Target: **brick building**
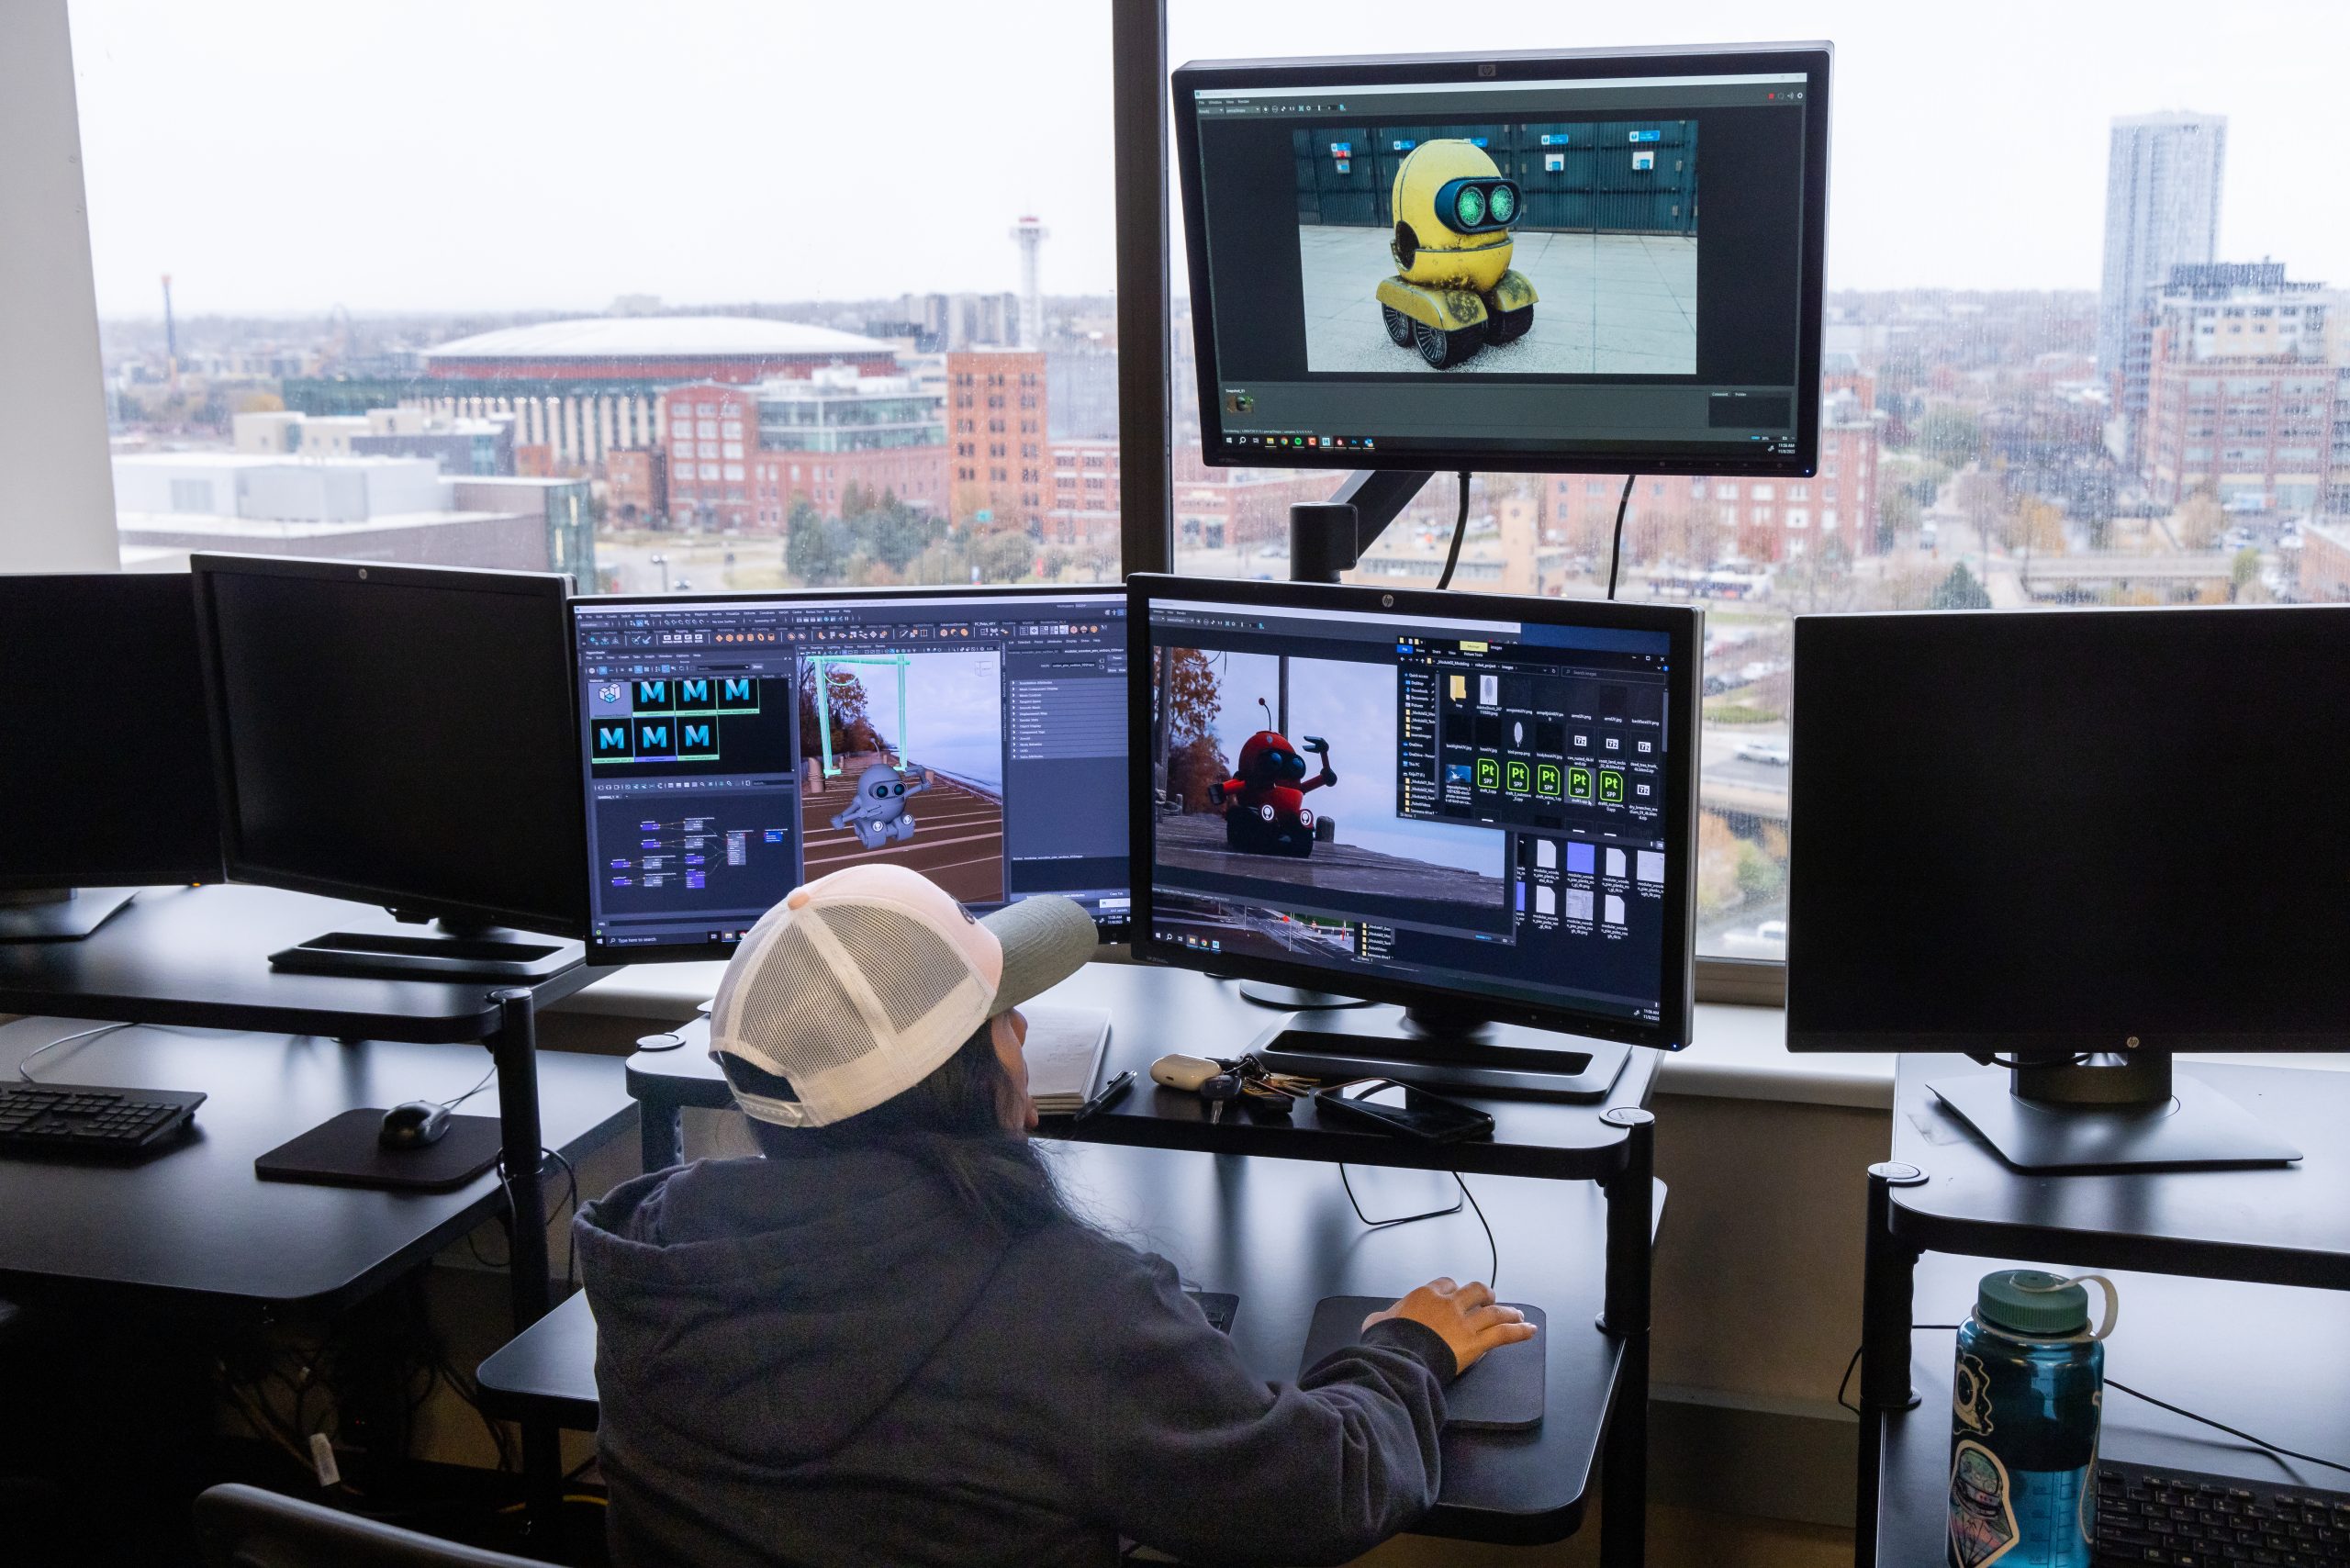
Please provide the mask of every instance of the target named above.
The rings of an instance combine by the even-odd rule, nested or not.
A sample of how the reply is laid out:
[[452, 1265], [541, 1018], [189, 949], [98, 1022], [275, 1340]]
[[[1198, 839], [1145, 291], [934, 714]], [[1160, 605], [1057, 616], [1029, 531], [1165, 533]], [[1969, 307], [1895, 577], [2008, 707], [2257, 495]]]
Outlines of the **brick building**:
[[2287, 282], [2281, 263], [2177, 266], [2155, 305], [2143, 458], [2145, 482], [2154, 501], [2170, 506], [2200, 492], [2282, 512], [2309, 512], [2324, 504], [2334, 442], [2338, 391], [2344, 375], [2327, 362], [2329, 303], [2322, 285]]
[[1043, 542], [1087, 550], [1115, 549], [1119, 542], [1120, 510], [1120, 475], [1119, 444], [1115, 439], [1083, 439], [1054, 440], [1050, 444], [1053, 484], [1042, 533]]
[[1015, 521], [1033, 530], [1041, 529], [1052, 485], [1047, 418], [1047, 373], [1045, 354], [1035, 350], [977, 349], [946, 354], [946, 408], [951, 520], [957, 523], [979, 521], [983, 511], [992, 522]]
[[[1846, 377], [1830, 385], [1822, 398], [1819, 475], [1812, 479], [1641, 476], [1626, 509], [1627, 563], [1654, 558], [1706, 568], [1732, 559], [1773, 564], [1831, 546], [1853, 556], [1875, 553], [1877, 437], [1866, 377]], [[1545, 538], [1587, 554], [1606, 551], [1623, 484], [1621, 476], [1553, 476], [1543, 481]]]
[[722, 528], [773, 532], [783, 530], [795, 505], [803, 498], [827, 516], [837, 516], [851, 487], [877, 496], [886, 492], [916, 508], [943, 512], [950, 498], [944, 399], [906, 376], [867, 375], [844, 367], [745, 387], [709, 382], [669, 389], [661, 395], [669, 515]]

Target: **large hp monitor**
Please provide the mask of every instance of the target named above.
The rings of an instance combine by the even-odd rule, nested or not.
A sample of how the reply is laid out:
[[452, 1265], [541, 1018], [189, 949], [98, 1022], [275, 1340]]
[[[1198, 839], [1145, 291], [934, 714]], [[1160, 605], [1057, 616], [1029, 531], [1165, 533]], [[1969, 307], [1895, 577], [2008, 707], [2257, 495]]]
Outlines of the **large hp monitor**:
[[215, 882], [222, 878], [221, 851], [187, 574], [0, 575], [0, 683], [10, 695], [8, 737], [0, 744], [0, 794], [12, 821], [0, 847], [0, 941], [74, 939], [85, 935], [148, 884]]
[[2295, 1155], [2254, 1116], [2171, 1062], [2179, 1051], [2343, 1051], [2350, 1037], [2350, 818], [2340, 800], [2350, 752], [2350, 607], [2257, 607], [1807, 616], [1795, 622], [1787, 1037], [1792, 1050], [1961, 1052], [2009, 1072], [1956, 1070], [1930, 1086], [2012, 1164], [2036, 1170], [2277, 1161]]
[[1825, 43], [1679, 50], [1651, 50], [1191, 62], [1173, 73], [1174, 112], [1205, 461], [1257, 466], [1810, 476], [1817, 461], [1830, 50]]
[[1135, 952], [1149, 959], [1392, 1006], [1311, 1009], [1274, 1025], [1254, 1048], [1270, 1062], [1330, 1078], [1366, 1077], [1600, 1098], [1633, 1045], [1678, 1049], [1690, 1042], [1701, 612], [1674, 607], [1136, 576], [1130, 581]]
[[523, 937], [505, 927], [566, 937], [586, 932], [586, 902], [577, 869], [583, 815], [571, 774], [576, 731], [564, 610], [570, 583], [561, 575], [199, 554], [191, 559], [230, 878], [385, 906], [404, 924], [438, 920], [438, 933], [337, 932], [271, 957], [279, 967], [333, 971], [532, 979], [577, 962], [577, 945]]
[[724, 958], [758, 917], [803, 880], [875, 861], [912, 867], [975, 911], [1039, 893], [1069, 896], [1087, 906], [1108, 941], [1124, 938], [1128, 918], [1125, 811], [1125, 600], [1121, 589], [1045, 587], [612, 597], [575, 599], [571, 611], [578, 742], [568, 787], [586, 810], [585, 863], [574, 858], [591, 912], [590, 962]]

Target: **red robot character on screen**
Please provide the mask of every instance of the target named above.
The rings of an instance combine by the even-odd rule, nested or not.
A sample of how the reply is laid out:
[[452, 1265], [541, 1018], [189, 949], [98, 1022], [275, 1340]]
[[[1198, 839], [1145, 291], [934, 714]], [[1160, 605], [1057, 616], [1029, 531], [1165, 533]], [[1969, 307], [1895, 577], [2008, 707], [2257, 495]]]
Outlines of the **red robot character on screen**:
[[[1328, 760], [1328, 743], [1320, 736], [1306, 735], [1302, 749], [1271, 727], [1267, 708], [1268, 727], [1252, 735], [1241, 748], [1235, 776], [1216, 786], [1216, 795], [1223, 807], [1228, 847], [1237, 852], [1308, 857], [1317, 837], [1329, 841], [1335, 824], [1326, 818], [1320, 822], [1304, 801], [1306, 791], [1335, 785], [1338, 779]], [[1318, 755], [1321, 764], [1319, 774], [1307, 778], [1304, 752]]]

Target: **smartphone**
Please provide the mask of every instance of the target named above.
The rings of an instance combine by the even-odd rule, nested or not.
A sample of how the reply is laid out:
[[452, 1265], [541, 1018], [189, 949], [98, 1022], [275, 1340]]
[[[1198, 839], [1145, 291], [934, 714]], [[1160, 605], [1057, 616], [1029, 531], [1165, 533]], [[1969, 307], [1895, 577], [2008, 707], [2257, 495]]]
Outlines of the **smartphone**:
[[1404, 1104], [1381, 1103], [1361, 1097], [1403, 1086], [1382, 1081], [1364, 1087], [1353, 1097], [1338, 1088], [1315, 1089], [1311, 1096], [1319, 1114], [1421, 1141], [1449, 1143], [1490, 1137], [1495, 1124], [1491, 1114], [1419, 1089], [1407, 1090]]

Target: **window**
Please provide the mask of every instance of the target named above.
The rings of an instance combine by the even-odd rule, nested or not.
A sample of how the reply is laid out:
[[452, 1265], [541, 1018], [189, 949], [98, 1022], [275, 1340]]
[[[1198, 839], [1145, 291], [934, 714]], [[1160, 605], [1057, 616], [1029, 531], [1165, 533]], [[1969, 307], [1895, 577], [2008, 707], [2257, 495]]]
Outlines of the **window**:
[[[466, 0], [416, 0], [395, 9], [229, 0], [196, 14], [134, 0], [68, 0], [122, 550], [144, 565], [198, 546], [575, 570], [588, 591], [736, 588], [1118, 578], [1122, 549], [1114, 482], [1074, 518], [1054, 517], [1049, 490], [996, 487], [980, 465], [977, 424], [1017, 399], [1027, 463], [1049, 470], [1058, 444], [1116, 435], [1115, 262], [1109, 8], [1053, 4], [1042, 32], [1006, 32], [983, 12], [950, 9], [896, 30], [871, 8], [827, 11], [715, 0], [643, 30], [533, 0], [490, 27]], [[891, 197], [885, 238], [849, 263], [807, 239], [802, 206], [771, 200], [773, 150], [795, 171], [845, 128]], [[357, 520], [267, 518], [227, 471], [289, 464], [307, 465], [377, 465]], [[1016, 299], [1021, 257], [1009, 229], [1030, 211], [1046, 225], [1036, 312]], [[769, 494], [762, 456], [833, 467], [831, 476]], [[462, 116], [380, 116], [353, 106], [386, 102], [466, 104]], [[811, 508], [827, 529], [821, 549], [776, 547]], [[561, 126], [602, 125], [593, 157], [564, 155]], [[202, 479], [217, 505], [173, 507], [173, 481]], [[170, 272], [174, 321], [168, 345], [158, 274]], [[417, 512], [466, 514], [441, 528], [414, 527]], [[639, 216], [614, 192], [659, 191]], [[202, 82], [200, 127], [185, 119], [192, 80]], [[191, 520], [218, 513], [217, 541]]]
[[[2261, 150], [2307, 144], [2312, 168], [2350, 158], [2350, 128], [2325, 110], [2350, 35], [2335, 15], [2312, 37], [2303, 7], [2251, 0], [2240, 28], [2210, 26], [2182, 9], [2142, 19], [2194, 39], [2186, 55], [2140, 48], [2119, 12], [2042, 8], [2046, 36], [2020, 55], [1994, 31], [1953, 30], [1861, 0], [1818, 0], [1794, 8], [1777, 36], [1833, 37], [1839, 47], [1818, 476], [1783, 484], [1641, 478], [1626, 516], [1623, 597], [1704, 599], [1709, 636], [1698, 886], [1700, 954], [1774, 960], [1784, 955], [1787, 768], [1736, 756], [1788, 741], [1790, 619], [1807, 611], [2063, 602], [2146, 603], [2168, 593], [2099, 569], [2153, 554], [2212, 562], [2199, 597], [2258, 600], [2308, 595], [2306, 552], [2283, 522], [2350, 532], [2350, 406], [2331, 378], [2307, 396], [2297, 389], [2343, 325], [2319, 312], [2350, 278], [2350, 208], [2275, 176]], [[2167, 333], [2157, 330], [2158, 291], [2128, 283], [2099, 310], [2109, 225], [2125, 249], [2147, 237], [2106, 206], [2111, 122], [2181, 105], [2229, 118], [2215, 250], [2183, 262], [2283, 262], [2284, 289], [2233, 286], [2178, 302]], [[1618, 476], [1478, 475], [1456, 588], [1567, 595], [1602, 593]], [[1425, 48], [1426, 6], [1401, 0], [1360, 0], [1337, 43], [1320, 17], [1229, 0], [1168, 0], [1170, 60], [1412, 51]], [[1178, 570], [1277, 574], [1287, 500], [1326, 497], [1337, 476], [1326, 472], [1220, 470], [1217, 506], [1184, 504], [1173, 547]], [[1708, 42], [1751, 26], [1745, 12], [1701, 0], [1680, 12], [1583, 15], [1576, 42], [1595, 47]], [[1382, 541], [1377, 559], [1392, 581], [1432, 581], [1453, 523], [1453, 484], [1439, 475]], [[1954, 96], [1990, 75], [2017, 101], [2064, 103], [2076, 119], [2062, 141], [2028, 119], [1977, 116], [1920, 123], [1906, 106], [1922, 95]], [[1540, 17], [1480, 16], [1477, 50], [1556, 47]], [[2194, 208], [2192, 160], [2163, 156], [2155, 211]], [[1193, 383], [1186, 319], [1175, 336], [1179, 464]], [[2032, 196], [1979, 176], [1984, 167], [2031, 168]], [[1921, 231], [1951, 239], [1922, 251]], [[2307, 45], [2278, 55], [2277, 36]]]

